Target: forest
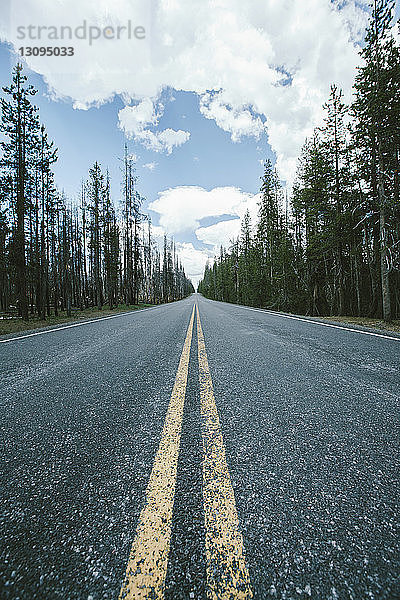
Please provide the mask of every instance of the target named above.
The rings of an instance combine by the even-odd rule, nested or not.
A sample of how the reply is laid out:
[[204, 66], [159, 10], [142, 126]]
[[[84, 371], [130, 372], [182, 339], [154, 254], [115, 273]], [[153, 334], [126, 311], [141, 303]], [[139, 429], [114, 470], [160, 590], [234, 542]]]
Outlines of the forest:
[[375, 0], [363, 47], [360, 51], [361, 62], [356, 75], [351, 103], [347, 105], [339, 85], [332, 83], [330, 95], [324, 107], [324, 122], [304, 144], [298, 163], [296, 179], [289, 197], [285, 194], [279, 175], [270, 161], [266, 161], [262, 178], [257, 222], [252, 223], [248, 212], [243, 218], [239, 238], [232, 241], [229, 250], [221, 247], [220, 254], [206, 268], [198, 289], [205, 296], [212, 299], [309, 315], [341, 315], [377, 317], [389, 321], [400, 316], [400, 48], [395, 36], [394, 1]]
[[11, 85], [3, 88], [4, 96], [1, 100], [1, 114], [0, 131], [2, 135], [0, 159], [0, 311], [4, 314], [17, 315], [24, 320], [34, 317], [45, 319], [62, 311], [69, 316], [74, 308], [83, 309], [93, 307], [100, 309], [106, 304], [111, 310], [119, 305], [158, 304], [181, 299], [194, 291], [192, 284], [185, 274], [173, 241], [164, 236], [163, 248], [159, 248], [153, 236], [150, 218], [142, 211], [143, 199], [137, 188], [137, 176], [133, 159], [125, 146], [121, 177], [122, 201], [117, 203], [112, 200], [109, 174], [96, 162], [89, 170], [87, 180], [81, 187], [81, 196], [78, 202], [67, 199], [57, 188], [52, 167], [57, 160], [57, 149], [40, 120], [39, 111], [32, 101], [36, 91], [28, 82], [20, 63], [13, 70]]

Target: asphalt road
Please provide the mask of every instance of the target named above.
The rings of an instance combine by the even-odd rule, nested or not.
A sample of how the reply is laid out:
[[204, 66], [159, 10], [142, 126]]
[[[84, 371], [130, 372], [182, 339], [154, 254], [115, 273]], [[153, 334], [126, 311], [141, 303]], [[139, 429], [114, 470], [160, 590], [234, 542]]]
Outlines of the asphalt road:
[[[206, 599], [214, 576], [224, 585], [224, 573], [215, 573], [235, 552], [244, 552], [251, 590], [230, 578], [239, 591], [222, 593], [214, 599], [245, 598], [351, 600], [400, 598], [399, 477], [400, 336], [381, 337], [250, 309], [209, 301], [197, 295], [180, 302], [74, 327], [0, 343], [1, 479], [0, 599], [8, 600], [94, 600], [119, 598], [134, 540], [150, 501], [148, 488], [161, 441], [166, 435], [166, 414], [176, 390], [177, 371], [184, 369], [179, 384], [183, 411], [181, 432], [175, 439], [179, 453], [174, 471], [172, 454], [161, 454], [161, 461], [170, 460], [174, 494], [164, 585], [166, 600]], [[186, 363], [182, 363], [192, 310], [197, 300], [214, 394], [207, 384], [207, 366], [200, 348], [196, 313]], [[213, 563], [213, 536], [223, 541], [225, 535], [234, 539], [221, 563]], [[207, 446], [207, 425], [214, 405], [219, 416], [214, 442]], [[222, 507], [222, 522], [228, 521], [227, 532], [216, 535], [209, 518]], [[222, 483], [213, 507], [207, 493], [217, 481]], [[211, 471], [206, 473], [208, 451]]]

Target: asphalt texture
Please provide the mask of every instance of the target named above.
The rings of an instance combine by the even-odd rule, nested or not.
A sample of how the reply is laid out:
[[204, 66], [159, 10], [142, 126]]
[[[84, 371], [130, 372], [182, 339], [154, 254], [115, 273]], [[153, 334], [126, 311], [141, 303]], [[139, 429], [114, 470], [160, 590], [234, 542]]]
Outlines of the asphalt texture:
[[[145, 492], [160, 438], [193, 303], [198, 302], [208, 358], [254, 598], [349, 600], [400, 599], [399, 472], [400, 336], [393, 340], [286, 318], [282, 316], [206, 300], [197, 294], [181, 302], [0, 344], [1, 478], [0, 598], [6, 600], [94, 600], [118, 598]], [[194, 330], [191, 354], [176, 485], [171, 544], [165, 590], [165, 600], [206, 599], [205, 531], [202, 492], [202, 451], [196, 334]]]

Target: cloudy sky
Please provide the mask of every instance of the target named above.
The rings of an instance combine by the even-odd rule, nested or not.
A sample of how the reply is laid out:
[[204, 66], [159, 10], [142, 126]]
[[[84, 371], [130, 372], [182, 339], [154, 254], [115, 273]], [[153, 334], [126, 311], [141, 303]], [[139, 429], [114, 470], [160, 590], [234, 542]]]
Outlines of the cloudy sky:
[[32, 83], [40, 90], [35, 100], [46, 126], [59, 148], [59, 161], [56, 166], [57, 183], [74, 199], [94, 159], [110, 169], [116, 201], [120, 198], [121, 158], [125, 140], [136, 159], [139, 189], [158, 233], [163, 229], [176, 238], [186, 270], [196, 283], [201, 276], [205, 262], [221, 244], [226, 245], [237, 234], [241, 217], [248, 207], [255, 217], [263, 159], [270, 158], [275, 162], [282, 178], [290, 186], [295, 174], [297, 156], [306, 137], [321, 120], [321, 107], [327, 98], [332, 81], [342, 87], [349, 101], [368, 12], [368, 3], [363, 0], [101, 0], [42, 0], [2, 1], [0, 60], [0, 79], [3, 86], [9, 79], [10, 67], [16, 60], [15, 50], [22, 46], [73, 46], [74, 57], [26, 57]]

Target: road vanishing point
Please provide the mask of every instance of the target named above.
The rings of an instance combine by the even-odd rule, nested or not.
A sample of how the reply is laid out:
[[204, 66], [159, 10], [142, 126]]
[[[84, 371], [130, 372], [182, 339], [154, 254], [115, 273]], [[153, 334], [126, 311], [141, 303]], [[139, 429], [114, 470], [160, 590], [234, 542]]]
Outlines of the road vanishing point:
[[400, 336], [207, 300], [196, 294], [176, 303], [1, 339], [1, 563], [0, 598], [5, 600], [198, 599], [205, 600], [292, 599], [342, 600], [400, 599], [399, 462]]

